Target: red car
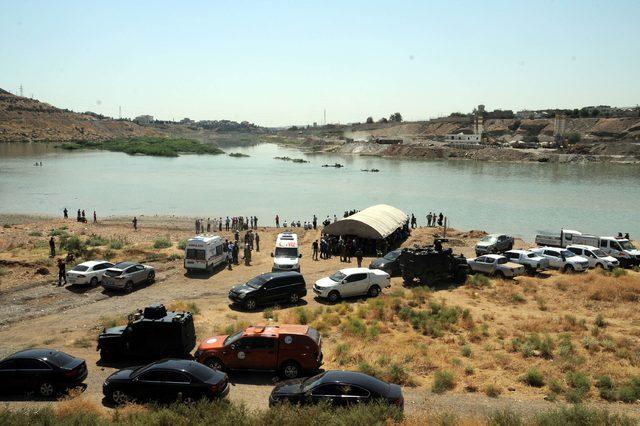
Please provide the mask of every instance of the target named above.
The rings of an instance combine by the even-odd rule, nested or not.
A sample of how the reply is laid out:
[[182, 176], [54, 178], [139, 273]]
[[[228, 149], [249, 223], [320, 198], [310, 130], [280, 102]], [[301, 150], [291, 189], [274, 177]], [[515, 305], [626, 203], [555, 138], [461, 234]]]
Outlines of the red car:
[[305, 371], [315, 372], [322, 364], [321, 337], [319, 332], [315, 329], [305, 325], [282, 325], [278, 326], [252, 326], [228, 336], [226, 335], [212, 337], [202, 342], [195, 353], [196, 360], [212, 368], [219, 370], [249, 370], [278, 371], [285, 379], [292, 379], [298, 377]]

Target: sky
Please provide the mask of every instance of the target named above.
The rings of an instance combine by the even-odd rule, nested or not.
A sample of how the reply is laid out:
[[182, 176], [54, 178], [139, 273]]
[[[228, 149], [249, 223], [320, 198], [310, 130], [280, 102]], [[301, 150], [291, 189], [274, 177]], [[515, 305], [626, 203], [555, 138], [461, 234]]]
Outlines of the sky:
[[322, 123], [324, 109], [328, 123], [358, 122], [400, 112], [406, 120], [423, 120], [457, 111], [468, 112], [481, 103], [489, 109], [573, 108], [589, 105], [631, 106], [640, 103], [640, 0], [436, 1], [304, 1], [111, 1], [107, 2], [0, 0], [0, 87], [17, 94], [21, 84], [25, 95], [74, 111], [93, 111], [117, 118], [119, 106], [125, 118], [149, 113], [159, 119], [216, 119], [245, 120], [264, 126]]

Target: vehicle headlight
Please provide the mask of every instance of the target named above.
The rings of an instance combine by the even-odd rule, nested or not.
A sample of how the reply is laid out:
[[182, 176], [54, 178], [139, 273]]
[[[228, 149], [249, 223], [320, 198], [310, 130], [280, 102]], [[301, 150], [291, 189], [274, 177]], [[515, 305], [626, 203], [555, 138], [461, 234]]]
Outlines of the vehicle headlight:
[[238, 293], [238, 298], [242, 299], [243, 298], [246, 296], [246, 293]]

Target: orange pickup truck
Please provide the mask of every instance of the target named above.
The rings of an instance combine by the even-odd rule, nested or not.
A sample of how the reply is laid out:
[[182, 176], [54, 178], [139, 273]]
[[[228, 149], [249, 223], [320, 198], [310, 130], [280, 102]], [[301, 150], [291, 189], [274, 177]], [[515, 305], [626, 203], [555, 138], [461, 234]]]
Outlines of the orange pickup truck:
[[270, 325], [268, 326], [252, 326], [231, 335], [216, 336], [205, 340], [200, 344], [194, 355], [197, 361], [217, 370], [251, 370], [278, 371], [283, 378], [290, 379], [298, 377], [304, 372], [315, 372], [322, 364], [321, 336], [317, 330], [305, 325]]

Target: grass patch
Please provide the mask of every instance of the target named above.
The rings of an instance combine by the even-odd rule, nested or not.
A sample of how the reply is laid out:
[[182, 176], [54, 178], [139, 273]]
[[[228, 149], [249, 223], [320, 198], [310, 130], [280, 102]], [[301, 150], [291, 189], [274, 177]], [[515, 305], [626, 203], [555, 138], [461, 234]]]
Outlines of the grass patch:
[[117, 152], [122, 152], [130, 155], [139, 154], [154, 156], [173, 157], [177, 157], [180, 153], [201, 154], [221, 154], [225, 152], [214, 145], [202, 143], [196, 140], [183, 138], [143, 137], [137, 137], [135, 138], [118, 138], [102, 142], [80, 141], [73, 144], [64, 144], [56, 146], [63, 149], [99, 149]]
[[467, 283], [472, 287], [475, 288], [479, 288], [488, 287], [490, 284], [490, 279], [486, 276], [482, 274], [477, 274], [477, 273], [472, 275], [467, 279]]
[[99, 235], [93, 234], [85, 241], [86, 245], [91, 246], [104, 246], [108, 244], [109, 240]]
[[490, 397], [493, 398], [497, 398], [502, 392], [502, 390], [498, 387], [492, 384], [490, 384], [485, 387], [485, 394]]
[[187, 239], [181, 239], [177, 244], [177, 248], [181, 250], [185, 250], [187, 245]]
[[172, 244], [168, 236], [162, 236], [155, 239], [153, 246], [156, 249], [161, 249], [168, 248], [172, 246]]
[[42, 232], [40, 231], [32, 231], [28, 233], [28, 236], [35, 237], [39, 237], [43, 236]]
[[195, 315], [201, 312], [199, 306], [194, 302], [188, 302], [179, 300], [170, 304], [167, 309], [173, 311], [177, 311], [190, 312]]
[[401, 320], [409, 322], [413, 328], [425, 334], [435, 338], [440, 337], [444, 334], [444, 331], [450, 330], [458, 321], [463, 311], [458, 307], [447, 307], [444, 302], [439, 303], [433, 300], [429, 300], [429, 309], [425, 310], [419, 310], [406, 307], [401, 308], [398, 315]]
[[432, 386], [432, 392], [437, 394], [441, 394], [455, 387], [455, 381], [454, 377], [452, 373], [446, 370], [437, 370], [434, 375], [434, 382]]
[[636, 425], [635, 421], [625, 415], [612, 414], [607, 411], [590, 408], [580, 405], [574, 405], [569, 407], [565, 407], [537, 414], [535, 418], [534, 424], [541, 426], [554, 426], [558, 425], [577, 426], [598, 426], [602, 425], [619, 426]]
[[108, 247], [113, 250], [119, 250], [123, 248], [126, 242], [126, 241], [120, 238], [116, 238], [118, 239], [112, 239], [109, 241], [109, 245]]
[[537, 369], [532, 367], [520, 378], [520, 382], [521, 381], [529, 386], [536, 387], [541, 387], [545, 385], [544, 375]]

